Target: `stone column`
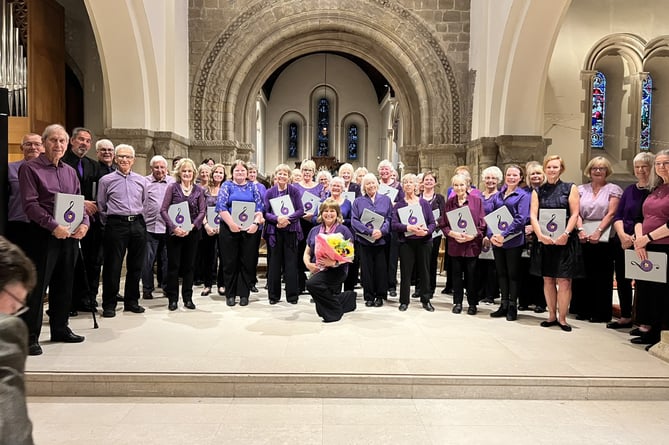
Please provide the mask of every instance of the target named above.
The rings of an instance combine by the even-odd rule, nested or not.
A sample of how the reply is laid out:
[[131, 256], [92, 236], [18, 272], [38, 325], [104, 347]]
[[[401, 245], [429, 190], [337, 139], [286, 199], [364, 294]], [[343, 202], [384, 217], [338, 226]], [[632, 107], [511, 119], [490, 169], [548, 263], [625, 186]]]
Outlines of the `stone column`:
[[470, 168], [472, 176], [472, 184], [478, 186], [480, 179], [480, 175], [483, 170], [498, 163], [499, 148], [495, 138], [491, 137], [481, 137], [481, 138], [471, 141], [465, 146], [466, 154], [466, 163]]
[[453, 174], [454, 168], [465, 163], [465, 146], [462, 144], [422, 144], [418, 146], [418, 172], [422, 172], [431, 171], [435, 174], [438, 184], [437, 188], [440, 193], [445, 193], [450, 185], [450, 180]]
[[235, 160], [240, 159], [246, 162], [250, 161], [251, 155], [254, 151], [253, 145], [233, 140], [201, 140], [199, 141], [193, 141], [191, 145], [190, 154], [193, 159], [201, 160], [207, 158], [211, 158], [229, 167]]
[[153, 156], [152, 152], [154, 136], [154, 131], [146, 129], [135, 129], [109, 128], [104, 130], [104, 137], [110, 139], [116, 146], [120, 144], [127, 144], [132, 146], [135, 150], [135, 162], [133, 166], [133, 171], [144, 175], [148, 174], [148, 163], [147, 159]]
[[499, 148], [499, 153], [497, 162], [497, 166], [503, 170], [510, 164], [517, 164], [522, 167], [529, 161], [536, 161], [542, 163], [547, 151], [548, 146], [552, 144], [552, 139], [546, 139], [540, 136], [518, 135], [499, 135], [495, 140]]

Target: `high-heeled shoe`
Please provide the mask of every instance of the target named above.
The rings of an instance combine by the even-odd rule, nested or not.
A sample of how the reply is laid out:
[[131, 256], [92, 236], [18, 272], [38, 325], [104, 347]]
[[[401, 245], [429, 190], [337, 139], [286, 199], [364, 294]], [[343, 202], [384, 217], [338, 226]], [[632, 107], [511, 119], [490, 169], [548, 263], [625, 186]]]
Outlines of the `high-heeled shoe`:
[[211, 291], [211, 289], [210, 287], [206, 287], [202, 290], [201, 295], [202, 296], [206, 296], [210, 295]]

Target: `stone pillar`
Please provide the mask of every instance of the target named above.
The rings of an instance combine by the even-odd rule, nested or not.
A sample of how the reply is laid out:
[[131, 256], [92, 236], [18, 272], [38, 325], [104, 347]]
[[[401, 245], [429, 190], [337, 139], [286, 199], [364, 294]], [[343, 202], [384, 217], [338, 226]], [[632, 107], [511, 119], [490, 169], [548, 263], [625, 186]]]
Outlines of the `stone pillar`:
[[440, 193], [444, 194], [450, 185], [450, 180], [456, 166], [464, 164], [465, 160], [465, 146], [462, 144], [422, 144], [418, 146], [418, 172], [424, 172], [431, 171], [435, 174], [438, 185], [437, 189]]
[[132, 170], [141, 174], [146, 174], [150, 171], [149, 162], [154, 155], [163, 155], [168, 161], [178, 155], [183, 156], [188, 156], [188, 139], [169, 131], [162, 132], [145, 129], [128, 129], [110, 128], [104, 130], [104, 136], [112, 141], [115, 146], [122, 143], [131, 145], [135, 149], [136, 155], [135, 163]]
[[201, 160], [207, 158], [211, 158], [223, 164], [229, 168], [235, 160], [240, 159], [246, 162], [250, 161], [251, 155], [254, 151], [254, 145], [232, 140], [202, 140], [200, 141], [193, 141], [191, 145], [190, 154], [193, 159]]
[[472, 184], [478, 187], [480, 180], [480, 175], [483, 170], [487, 168], [498, 164], [499, 147], [494, 137], [482, 137], [472, 141], [465, 145], [466, 155], [466, 163], [470, 169], [472, 177]]
[[499, 148], [498, 160], [497, 166], [503, 170], [510, 164], [516, 164], [522, 167], [529, 161], [536, 161], [542, 163], [547, 151], [548, 146], [552, 144], [552, 139], [546, 139], [540, 136], [518, 135], [499, 135], [495, 140]]

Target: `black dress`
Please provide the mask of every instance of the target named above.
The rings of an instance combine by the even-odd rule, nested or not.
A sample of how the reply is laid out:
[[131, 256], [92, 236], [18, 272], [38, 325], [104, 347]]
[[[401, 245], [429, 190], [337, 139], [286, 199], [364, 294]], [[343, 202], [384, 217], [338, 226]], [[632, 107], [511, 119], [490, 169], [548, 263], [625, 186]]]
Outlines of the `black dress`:
[[[534, 243], [531, 254], [531, 273], [542, 277], [565, 278], [580, 278], [584, 276], [584, 266], [580, 243], [576, 230], [569, 235], [567, 244], [563, 246], [553, 245], [548, 245], [538, 242]], [[566, 183], [558, 180], [556, 184], [547, 183], [539, 187], [538, 191], [539, 209], [566, 209], [568, 221], [570, 216], [569, 199], [572, 183]]]

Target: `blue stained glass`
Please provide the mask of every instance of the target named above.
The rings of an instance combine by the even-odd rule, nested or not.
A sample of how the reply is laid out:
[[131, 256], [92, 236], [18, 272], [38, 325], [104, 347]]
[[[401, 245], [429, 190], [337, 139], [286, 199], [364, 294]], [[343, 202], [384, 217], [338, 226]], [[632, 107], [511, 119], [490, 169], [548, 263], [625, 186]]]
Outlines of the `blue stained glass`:
[[348, 132], [348, 147], [347, 158], [350, 160], [356, 160], [358, 157], [358, 141], [359, 141], [357, 125], [354, 124], [349, 127]]
[[298, 158], [298, 125], [292, 122], [289, 126], [288, 149], [288, 158]]
[[640, 150], [645, 151], [650, 150], [651, 115], [652, 95], [653, 82], [650, 73], [644, 80], [642, 84], [641, 114]]
[[594, 76], [593, 80], [592, 101], [591, 146], [593, 148], [604, 148], [604, 129], [605, 107], [606, 81], [605, 77], [601, 72], [597, 72]]
[[329, 137], [328, 133], [329, 123], [329, 102], [325, 97], [319, 100], [318, 113], [317, 145], [317, 156], [328, 156], [329, 152]]

